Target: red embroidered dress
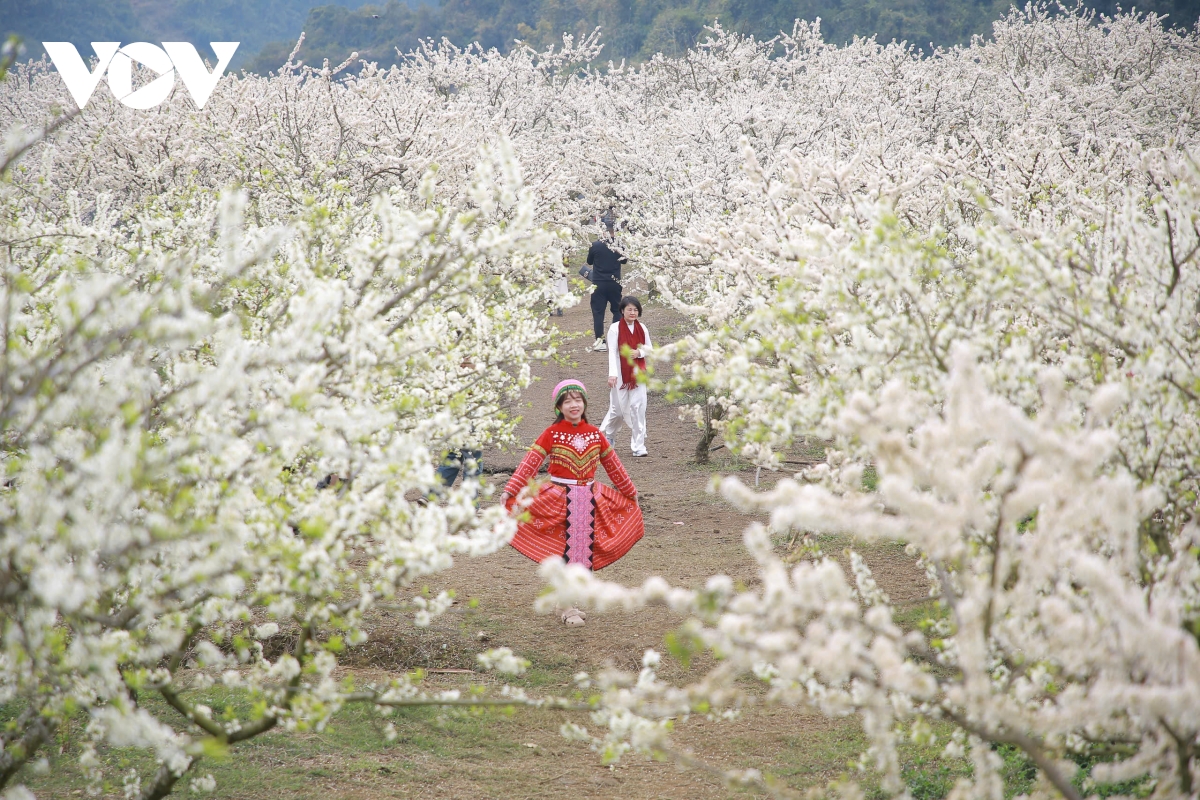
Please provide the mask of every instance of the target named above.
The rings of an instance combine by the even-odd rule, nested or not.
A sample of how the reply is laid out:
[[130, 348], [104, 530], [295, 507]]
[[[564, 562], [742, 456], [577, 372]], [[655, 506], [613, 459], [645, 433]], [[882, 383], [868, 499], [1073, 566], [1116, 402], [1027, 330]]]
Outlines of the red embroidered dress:
[[[585, 422], [574, 425], [561, 419], [546, 429], [531, 448], [505, 487], [505, 491], [515, 496], [529, 483], [548, 456], [550, 482], [537, 487], [534, 501], [528, 508], [529, 519], [520, 523], [511, 544], [521, 553], [538, 562], [554, 556], [598, 570], [622, 557], [645, 534], [642, 513], [635, 501], [636, 489], [611, 446], [598, 428]], [[615, 488], [593, 481], [598, 464], [603, 465]]]

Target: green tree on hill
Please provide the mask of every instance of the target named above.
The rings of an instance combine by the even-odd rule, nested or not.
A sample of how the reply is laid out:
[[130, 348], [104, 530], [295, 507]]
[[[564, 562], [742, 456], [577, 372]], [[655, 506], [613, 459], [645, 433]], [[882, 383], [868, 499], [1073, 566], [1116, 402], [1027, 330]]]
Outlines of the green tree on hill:
[[[704, 26], [717, 19], [724, 27], [765, 39], [792, 28], [795, 19], [819, 20], [826, 40], [840, 44], [856, 37], [876, 36], [880, 42], [903, 41], [920, 48], [968, 43], [973, 35], [989, 35], [992, 22], [1008, 10], [1011, 0], [529, 0], [441, 0], [438, 6], [422, 5], [414, 7], [392, 0], [385, 6], [367, 5], [355, 10], [333, 4], [312, 9], [304, 23], [306, 39], [299, 55], [306, 63], [340, 62], [356, 50], [363, 59], [390, 65], [425, 39], [448, 39], [459, 47], [473, 43], [507, 52], [517, 40], [539, 49], [560, 42], [563, 34], [585, 35], [599, 26], [603, 31], [604, 59], [640, 61], [659, 53], [676, 55], [702, 39]], [[1190, 28], [1200, 19], [1200, 0], [1149, 0], [1137, 7], [1140, 12], [1168, 15], [1168, 24]], [[279, 68], [294, 45], [295, 37], [266, 45], [248, 68], [261, 73]], [[1116, 11], [1116, 1], [1087, 4], [1106, 14]]]
[[[674, 56], [698, 42], [705, 26], [717, 19], [725, 28], [767, 39], [792, 28], [795, 19], [820, 20], [825, 40], [841, 44], [857, 36], [902, 41], [924, 49], [968, 42], [973, 34], [989, 35], [993, 21], [1007, 10], [1011, 0], [434, 0], [389, 0], [384, 4], [359, 5], [361, 0], [324, 4], [319, 0], [166, 0], [154, 3], [123, 0], [101, 3], [78, 0], [0, 0], [0, 35], [17, 34], [26, 41], [28, 56], [39, 57], [41, 41], [72, 41], [86, 52], [89, 41], [185, 40], [202, 45], [210, 41], [240, 41], [232, 68], [264, 73], [280, 68], [303, 31], [306, 37], [298, 57], [312, 65], [327, 59], [337, 64], [357, 50], [360, 58], [386, 65], [418, 46], [422, 39], [448, 39], [459, 47], [474, 43], [507, 52], [518, 40], [540, 49], [558, 43], [565, 32], [581, 37], [600, 26], [605, 44], [603, 59], [642, 61], [659, 52]], [[1136, 5], [1139, 12], [1167, 15], [1169, 25], [1192, 28], [1200, 17], [1200, 0], [1147, 0]], [[1114, 13], [1118, 0], [1086, 3], [1104, 13]]]
[[[214, 41], [238, 41], [240, 45], [231, 65], [233, 69], [241, 68], [269, 42], [290, 40], [294, 44], [310, 13], [322, 0], [157, 0], [153, 3], [140, 0], [0, 0], [0, 37], [15, 33], [24, 40], [28, 57], [39, 58], [43, 41], [68, 41], [74, 43], [84, 55], [90, 55], [90, 42], [95, 41], [188, 41], [198, 45], [202, 54], [208, 52], [207, 43]], [[362, 0], [346, 0], [346, 6], [357, 6]]]

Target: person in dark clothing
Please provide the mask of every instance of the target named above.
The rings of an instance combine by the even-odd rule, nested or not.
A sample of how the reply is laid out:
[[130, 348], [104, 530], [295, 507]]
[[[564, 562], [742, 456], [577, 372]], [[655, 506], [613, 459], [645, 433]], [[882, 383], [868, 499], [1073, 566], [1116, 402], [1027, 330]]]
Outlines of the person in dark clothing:
[[622, 295], [621, 278], [621, 265], [627, 262], [627, 258], [617, 249], [612, 223], [606, 220], [606, 235], [592, 243], [587, 256], [587, 263], [593, 267], [593, 281], [595, 285], [590, 301], [592, 313], [595, 338], [593, 350], [604, 353], [607, 349], [604, 320], [606, 306], [610, 309], [613, 323], [620, 319], [619, 303]]

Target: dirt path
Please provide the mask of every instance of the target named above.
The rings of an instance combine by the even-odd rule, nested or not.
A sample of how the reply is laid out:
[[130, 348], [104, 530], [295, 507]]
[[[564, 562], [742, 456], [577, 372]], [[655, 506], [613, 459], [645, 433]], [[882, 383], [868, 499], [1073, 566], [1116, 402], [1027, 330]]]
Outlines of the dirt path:
[[[568, 629], [552, 616], [534, 614], [531, 606], [542, 588], [533, 563], [509, 547], [487, 558], [463, 559], [428, 586], [433, 591], [452, 587], [463, 601], [425, 632], [381, 618], [358, 659], [363, 666], [388, 671], [422, 667], [472, 669], [475, 651], [505, 645], [533, 662], [527, 684], [542, 691], [564, 691], [575, 671], [594, 671], [606, 665], [635, 670], [648, 646], [664, 652], [663, 637], [683, 620], [661, 608], [634, 614], [590, 614], [586, 626]], [[712, 475], [740, 470], [752, 482], [754, 470], [742, 467], [724, 450], [714, 456], [714, 468], [700, 468], [691, 462], [699, 431], [660, 396], [651, 395], [647, 417], [649, 458], [631, 459], [627, 429], [617, 435], [616, 450], [642, 495], [647, 534], [627, 556], [600, 573], [609, 580], [632, 586], [657, 573], [676, 585], [699, 587], [712, 574], [724, 573], [750, 587], [757, 581], [755, 570], [742, 544], [742, 532], [750, 520], [705, 490]], [[615, 770], [605, 769], [585, 746], [566, 742], [557, 734], [558, 720], [523, 712], [481, 735], [516, 744], [508, 751], [486, 748], [475, 758], [415, 759], [407, 752], [403, 797], [540, 797], [568, 790], [574, 797], [728, 797], [731, 793], [711, 776], [631, 756]], [[679, 740], [713, 766], [753, 766], [770, 769], [796, 785], [819, 783], [842, 773], [862, 742], [855, 724], [829, 721], [794, 709], [752, 711], [736, 722], [717, 724], [695, 719], [679, 726]], [[597, 424], [607, 409], [607, 354], [592, 352], [591, 312], [583, 302], [555, 320], [564, 332], [576, 333], [560, 351], [572, 364], [546, 363], [535, 365], [536, 380], [513, 411], [523, 415], [517, 434], [526, 448], [551, 420], [548, 392], [562, 378], [578, 377], [590, 388], [589, 419]], [[882, 588], [901, 604], [923, 600], [919, 572], [899, 547], [874, 547], [865, 553]], [[658, 343], [680, 335], [685, 320], [671, 310], [648, 306], [644, 320]], [[515, 467], [523, 451], [485, 450], [484, 462], [489, 471]], [[398, 786], [389, 768], [388, 778], [371, 782], [370, 796], [386, 796]], [[664, 658], [663, 677], [684, 680], [682, 665]], [[493, 485], [502, 486], [508, 474], [492, 474]], [[438, 673], [439, 678], [453, 684], [456, 673]], [[779, 477], [764, 473], [764, 486]]]
[[[617, 434], [616, 452], [639, 490], [646, 524], [646, 536], [626, 556], [600, 573], [605, 579], [633, 586], [656, 574], [682, 586], [700, 586], [712, 574], [722, 572], [748, 583], [754, 579], [754, 570], [741, 545], [742, 531], [748, 520], [705, 490], [713, 473], [690, 464], [699, 433], [693, 423], [679, 419], [679, 409], [652, 395], [647, 410], [647, 458], [632, 458], [627, 428]], [[445, 576], [445, 582], [479, 599], [486, 613], [506, 616], [504, 645], [541, 654], [539, 658], [563, 658], [590, 670], [609, 662], [623, 668], [638, 668], [644, 648], [661, 645], [663, 635], [681, 621], [660, 610], [631, 614], [590, 615], [586, 627], [570, 631], [553, 617], [533, 615], [529, 609], [541, 588], [534, 564], [511, 548], [489, 559], [463, 560]], [[596, 425], [608, 409], [607, 353], [593, 353], [590, 310], [582, 303], [556, 320], [564, 331], [582, 331], [562, 349], [573, 365], [541, 364], [534, 371], [540, 380], [524, 392], [518, 435], [523, 446], [529, 445], [552, 419], [547, 395], [557, 382], [568, 377], [579, 377], [589, 388], [589, 419]], [[678, 315], [661, 308], [649, 308], [644, 320], [653, 335], [679, 327]], [[523, 452], [484, 451], [485, 464], [515, 466]], [[497, 487], [508, 476], [495, 475]]]

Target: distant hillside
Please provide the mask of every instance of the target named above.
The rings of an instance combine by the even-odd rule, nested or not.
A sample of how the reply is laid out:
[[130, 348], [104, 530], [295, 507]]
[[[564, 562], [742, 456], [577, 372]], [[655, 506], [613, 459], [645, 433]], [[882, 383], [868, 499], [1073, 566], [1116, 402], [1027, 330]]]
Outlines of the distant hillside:
[[[408, 52], [422, 39], [444, 37], [461, 46], [475, 41], [487, 48], [509, 49], [516, 38], [540, 47], [561, 41], [562, 32], [585, 35], [598, 26], [603, 27], [604, 58], [640, 60], [659, 52], [674, 55], [695, 44], [705, 25], [717, 17], [724, 27], [768, 38], [791, 28], [795, 19], [821, 19], [825, 40], [840, 43], [857, 36], [877, 36], [880, 41], [900, 40], [924, 48], [968, 42], [973, 34], [989, 35], [992, 22], [1006, 12], [1013, 0], [685, 0], [441, 0], [440, 5], [414, 8], [393, 0], [384, 5], [364, 5], [356, 10], [334, 4], [313, 8], [303, 25], [307, 39], [299, 55], [309, 64], [319, 64], [324, 57], [339, 63], [356, 49], [362, 58], [388, 64], [396, 61], [396, 51]], [[1192, 27], [1200, 17], [1200, 0], [1150, 0], [1136, 3], [1138, 11], [1168, 14], [1170, 25]], [[296, 39], [290, 38], [266, 46], [249, 67], [262, 73], [281, 66]], [[1111, 13], [1116, 9], [1115, 1], [1086, 4]]]
[[[989, 34], [991, 22], [1007, 11], [1011, 0], [439, 0], [436, 6], [417, 0], [363, 5], [361, 0], [340, 0], [335, 4], [320, 4], [321, 0], [0, 0], [0, 34], [17, 33], [26, 40], [29, 57], [39, 57], [41, 41], [72, 41], [90, 54], [89, 41], [191, 41], [207, 54], [207, 41], [240, 41], [232, 67], [266, 73], [281, 66], [302, 30], [307, 36], [299, 57], [313, 65], [325, 58], [337, 63], [357, 49], [361, 58], [389, 64], [427, 38], [447, 38], [461, 46], [473, 42], [507, 51], [518, 38], [540, 48], [560, 41], [563, 32], [585, 35], [601, 25], [605, 47], [602, 58], [640, 60], [659, 52], [674, 55], [694, 44], [707, 24], [718, 18], [725, 27], [767, 38], [792, 27], [793, 19], [820, 19], [826, 40], [841, 43], [855, 36], [877, 36], [881, 41], [902, 40], [920, 47], [966, 43], [973, 34]], [[1192, 27], [1200, 16], [1200, 0], [1149, 0], [1137, 3], [1138, 11], [1168, 14], [1170, 24]], [[1093, 6], [1112, 12], [1114, 0], [1105, 0]]]
[[[91, 53], [88, 43], [92, 41], [189, 41], [201, 46], [213, 41], [237, 41], [241, 43], [233, 63], [234, 70], [241, 67], [270, 41], [289, 39], [294, 43], [311, 11], [322, 0], [0, 0], [0, 35], [18, 34], [25, 40], [28, 57], [39, 57], [42, 41], [70, 41], [80, 47], [82, 53]], [[361, 5], [362, 0], [344, 0], [347, 12]]]

